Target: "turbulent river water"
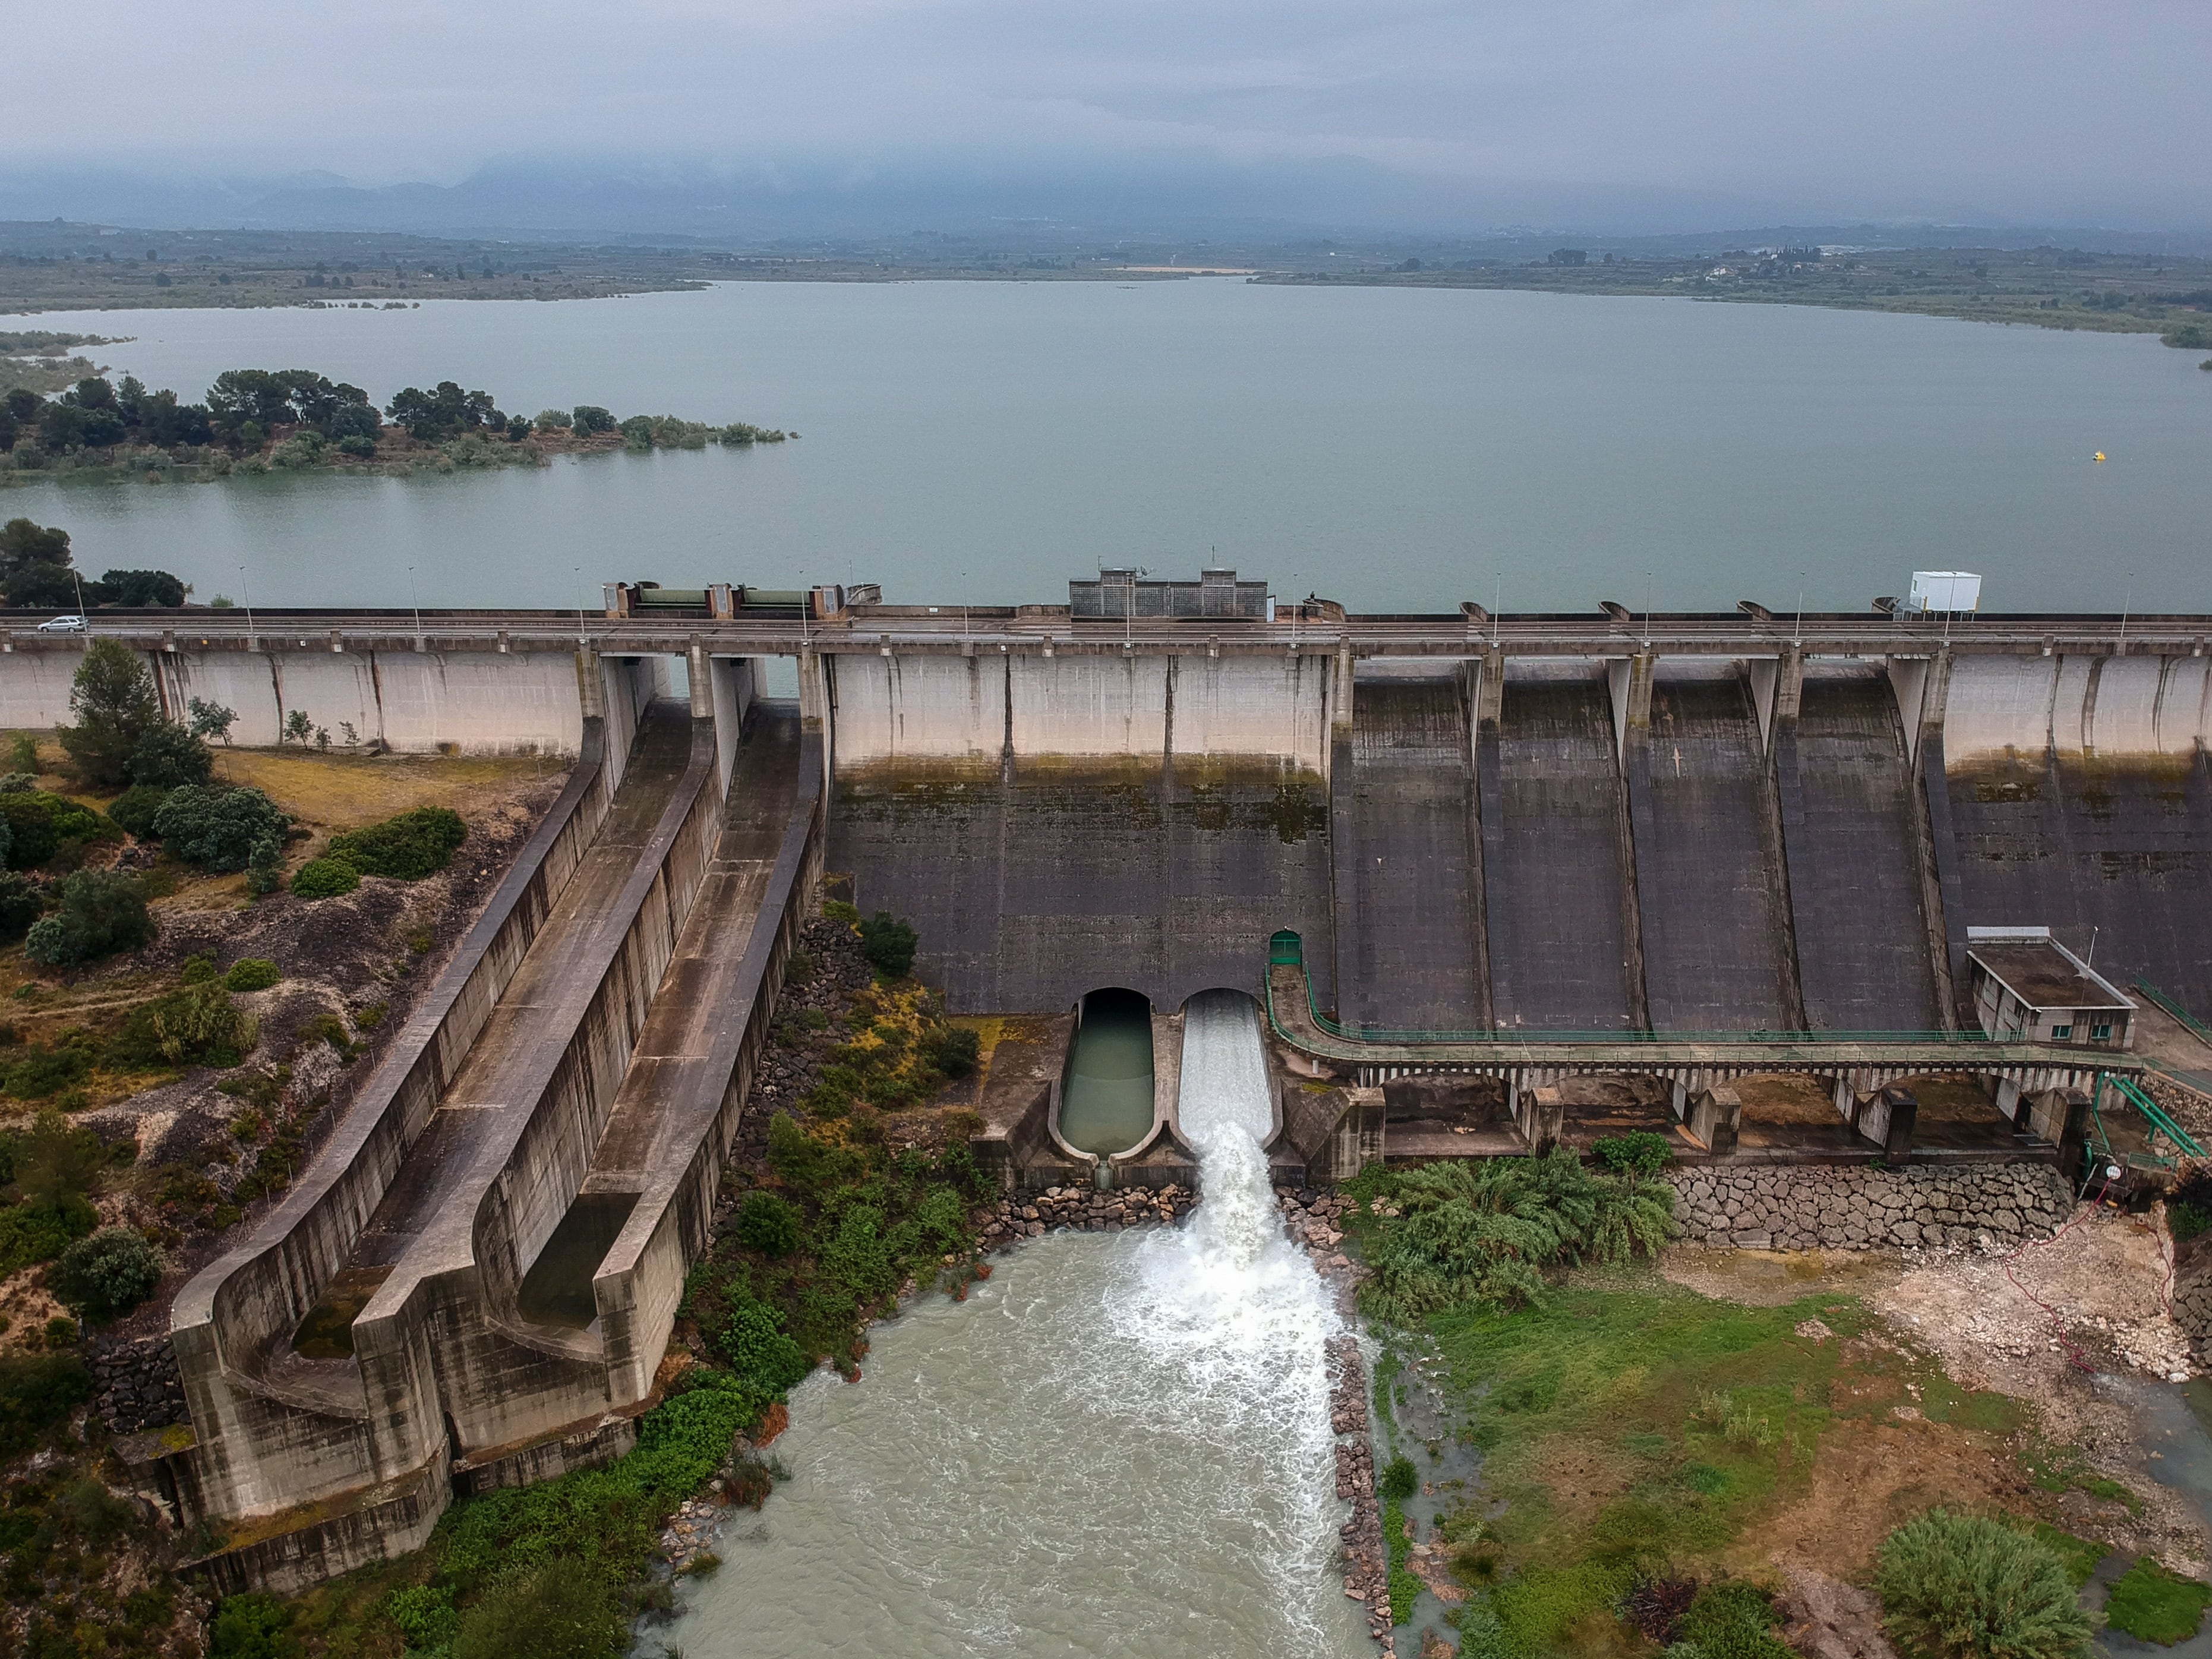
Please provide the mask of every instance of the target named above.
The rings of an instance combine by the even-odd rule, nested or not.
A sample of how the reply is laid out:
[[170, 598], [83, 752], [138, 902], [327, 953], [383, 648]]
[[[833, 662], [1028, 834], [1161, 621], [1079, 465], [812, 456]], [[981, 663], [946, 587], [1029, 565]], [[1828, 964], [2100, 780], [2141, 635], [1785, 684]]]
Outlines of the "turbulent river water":
[[1147, 1655], [1147, 1659], [1334, 1659], [1367, 1650], [1363, 1608], [1345, 1598], [1335, 1560], [1339, 1524], [1323, 1346], [1339, 1323], [1326, 1288], [1284, 1234], [1260, 1148], [1270, 1115], [1255, 1010], [1240, 993], [1210, 993], [1189, 1005], [1182, 1078], [1182, 1127], [1201, 1152], [1204, 1201], [1180, 1228], [1116, 1235], [1060, 1234], [1018, 1248], [961, 1304], [934, 1296], [879, 1329], [859, 1384], [820, 1372], [793, 1394], [792, 1426], [775, 1447], [793, 1474], [757, 1516], [740, 1512], [724, 1528], [720, 1572], [693, 1583], [665, 1645], [692, 1656]]

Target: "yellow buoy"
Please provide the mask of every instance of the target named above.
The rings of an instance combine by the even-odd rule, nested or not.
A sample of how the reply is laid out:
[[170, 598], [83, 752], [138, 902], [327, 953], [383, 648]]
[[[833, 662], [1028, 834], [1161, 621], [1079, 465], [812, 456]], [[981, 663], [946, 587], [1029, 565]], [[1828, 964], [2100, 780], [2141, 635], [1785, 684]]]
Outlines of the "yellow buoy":
[[2098, 463], [2102, 463], [2107, 459], [2104, 452], [2096, 452], [2094, 456], [2094, 460]]

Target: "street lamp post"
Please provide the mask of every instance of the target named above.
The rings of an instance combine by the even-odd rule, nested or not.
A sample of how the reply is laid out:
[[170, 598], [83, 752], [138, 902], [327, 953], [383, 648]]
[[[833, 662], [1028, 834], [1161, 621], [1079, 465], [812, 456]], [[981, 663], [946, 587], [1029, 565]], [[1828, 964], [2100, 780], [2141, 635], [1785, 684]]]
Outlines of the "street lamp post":
[[419, 598], [416, 592], [415, 568], [411, 563], [407, 568], [410, 578], [410, 604], [414, 616], [416, 650], [421, 653], [427, 648], [419, 606]]
[[246, 612], [248, 623], [247, 642], [249, 649], [258, 648], [258, 630], [255, 624], [250, 593], [250, 583], [246, 565], [241, 562], [237, 567], [240, 575], [241, 593]]

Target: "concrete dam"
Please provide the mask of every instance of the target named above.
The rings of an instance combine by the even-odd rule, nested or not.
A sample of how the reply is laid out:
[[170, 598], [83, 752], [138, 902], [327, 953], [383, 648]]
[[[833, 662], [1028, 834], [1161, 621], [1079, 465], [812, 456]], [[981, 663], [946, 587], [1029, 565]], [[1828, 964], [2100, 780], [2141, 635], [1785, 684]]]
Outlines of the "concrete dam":
[[[230, 1541], [208, 1568], [226, 1586], [295, 1587], [421, 1541], [455, 1492], [522, 1483], [617, 1455], [634, 1438], [744, 1114], [789, 951], [828, 874], [919, 930], [917, 969], [957, 1013], [1026, 1016], [991, 1061], [981, 1157], [1015, 1188], [1079, 1178], [1188, 1182], [1194, 1160], [1175, 1098], [1183, 1005], [1203, 992], [1243, 992], [1266, 1009], [1275, 1120], [1265, 1144], [1279, 1179], [1340, 1176], [1369, 1158], [1515, 1152], [1560, 1140], [1563, 1079], [1648, 1084], [1692, 1159], [1732, 1154], [1746, 1078], [1790, 1074], [1823, 1121], [1741, 1146], [1755, 1157], [2054, 1158], [2109, 1077], [2142, 1076], [2127, 1028], [2008, 1003], [1996, 938], [2042, 930], [2062, 979], [2114, 994], [2138, 976], [2184, 1012], [2212, 1016], [2212, 618], [1831, 616], [1362, 617], [1319, 601], [1261, 612], [1212, 572], [1203, 584], [1076, 584], [1068, 606], [905, 607], [826, 590], [764, 615], [708, 593], [576, 612], [100, 612], [97, 628], [144, 653], [171, 713], [198, 696], [237, 710], [236, 740], [272, 744], [289, 709], [402, 752], [559, 755], [573, 763], [567, 787], [299, 1183], [178, 1297], [172, 1327], [191, 1421], [133, 1454], [182, 1517], [220, 1522]], [[1083, 1153], [1061, 1138], [1058, 1106], [1085, 999], [1109, 989], [1151, 1005], [1153, 1124], [1125, 1153]], [[0, 726], [63, 724], [82, 638], [0, 629]], [[1916, 1079], [1971, 1077], [1993, 1103], [1978, 1138], [1914, 1131]], [[764, 695], [795, 671], [795, 702]]]

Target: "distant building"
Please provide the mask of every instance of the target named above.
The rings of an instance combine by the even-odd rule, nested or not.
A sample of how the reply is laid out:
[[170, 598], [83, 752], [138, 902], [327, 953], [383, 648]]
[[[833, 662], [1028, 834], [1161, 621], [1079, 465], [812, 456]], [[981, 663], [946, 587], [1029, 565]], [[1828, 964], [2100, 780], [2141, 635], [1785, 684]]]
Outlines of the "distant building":
[[1985, 1034], [2000, 1040], [2053, 1042], [2123, 1050], [2130, 1047], [2136, 1004], [2050, 935], [2047, 927], [1969, 927], [1967, 957], [1972, 998], [1978, 1022]]
[[1075, 618], [1267, 618], [1269, 611], [1267, 582], [1261, 580], [1239, 580], [1234, 569], [1204, 569], [1197, 581], [1143, 579], [1135, 569], [1103, 569], [1096, 580], [1070, 580], [1070, 612]]

